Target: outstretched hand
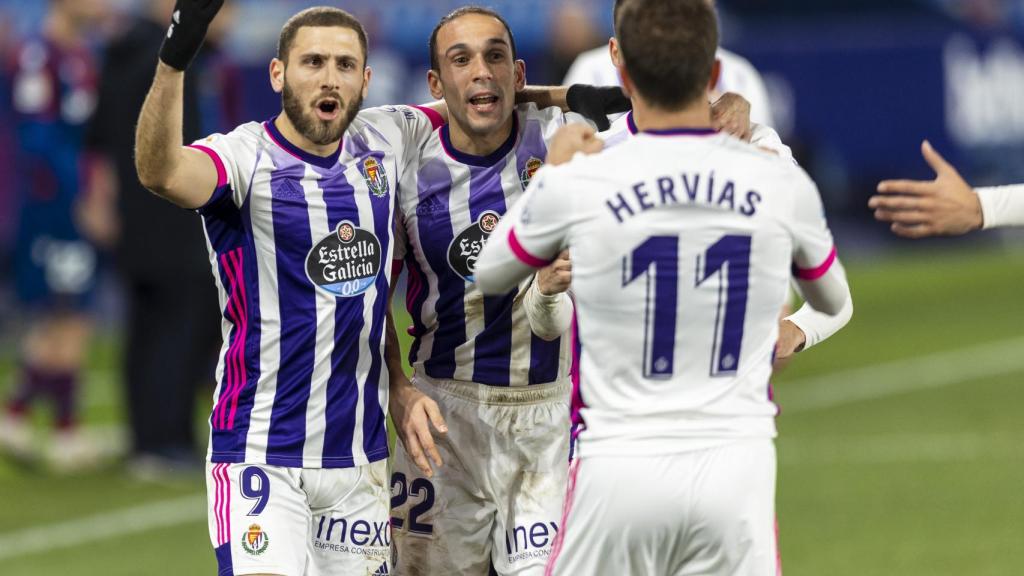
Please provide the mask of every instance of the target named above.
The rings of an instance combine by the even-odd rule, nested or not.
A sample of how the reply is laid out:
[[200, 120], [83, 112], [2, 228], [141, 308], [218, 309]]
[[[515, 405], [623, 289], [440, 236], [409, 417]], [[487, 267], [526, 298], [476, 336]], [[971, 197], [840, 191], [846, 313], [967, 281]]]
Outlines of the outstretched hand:
[[436, 402], [411, 384], [404, 375], [395, 377], [404, 381], [396, 385], [392, 380], [389, 408], [392, 419], [396, 427], [397, 435], [404, 445], [406, 452], [427, 478], [434, 476], [430, 461], [439, 468], [443, 463], [430, 429], [431, 425], [439, 433], [446, 434], [448, 429]]
[[898, 235], [910, 238], [919, 238], [938, 235], [960, 235], [982, 227], [983, 219], [980, 202], [976, 193], [950, 164], [925, 139], [921, 148], [923, 156], [936, 173], [936, 179], [929, 181], [905, 180], [885, 180], [877, 185], [878, 194], [871, 197], [868, 204], [877, 220], [891, 222], [891, 230]]

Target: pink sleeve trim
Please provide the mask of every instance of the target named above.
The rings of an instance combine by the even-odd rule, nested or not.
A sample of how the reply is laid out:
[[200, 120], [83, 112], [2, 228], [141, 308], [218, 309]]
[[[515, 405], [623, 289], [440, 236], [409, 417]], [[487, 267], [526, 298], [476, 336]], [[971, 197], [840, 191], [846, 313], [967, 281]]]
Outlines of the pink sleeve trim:
[[436, 111], [426, 106], [414, 105], [412, 107], [424, 113], [430, 121], [433, 129], [435, 130], [444, 125], [444, 118]]
[[225, 167], [218, 153], [211, 148], [201, 145], [193, 144], [188, 146], [189, 147], [206, 153], [213, 160], [217, 173], [217, 188], [220, 188], [228, 183], [227, 174]]
[[510, 229], [508, 237], [508, 241], [511, 249], [515, 256], [523, 263], [534, 268], [541, 268], [547, 266], [552, 261], [542, 259], [532, 255], [521, 245], [515, 234], [514, 229]]
[[802, 280], [816, 280], [826, 274], [836, 259], [837, 255], [836, 247], [834, 245], [823, 263], [816, 267], [812, 268], [799, 268], [794, 264], [792, 268], [792, 272], [794, 276]]

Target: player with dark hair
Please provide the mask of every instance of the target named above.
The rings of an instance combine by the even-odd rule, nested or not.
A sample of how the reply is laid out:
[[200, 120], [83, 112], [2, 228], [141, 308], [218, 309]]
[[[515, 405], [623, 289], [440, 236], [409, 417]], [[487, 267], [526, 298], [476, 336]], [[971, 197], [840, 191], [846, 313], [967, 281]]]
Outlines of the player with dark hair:
[[[410, 354], [415, 386], [436, 400], [449, 430], [437, 439], [404, 437], [396, 455], [392, 479], [397, 573], [487, 575], [492, 564], [498, 574], [540, 574], [555, 533], [566, 479], [568, 455], [569, 339], [566, 334], [573, 310], [567, 294], [571, 265], [564, 257], [519, 286], [493, 297], [483, 297], [473, 280], [476, 257], [505, 211], [520, 196], [546, 155], [546, 142], [560, 126], [584, 119], [555, 107], [539, 108], [533, 104], [515, 104], [526, 84], [525, 62], [516, 58], [515, 38], [506, 21], [493, 10], [469, 5], [444, 16], [435, 27], [428, 42], [431, 64], [428, 80], [432, 96], [446, 101], [450, 122], [433, 133], [421, 149], [415, 169], [407, 171], [400, 187], [397, 256], [403, 253], [410, 277], [406, 304], [413, 318], [414, 344]], [[437, 451], [445, 465], [434, 470], [416, 464], [426, 446]], [[397, 374], [402, 360], [392, 356], [392, 374]]]
[[[135, 163], [142, 183], [156, 194], [202, 215], [215, 282], [220, 295], [224, 340], [219, 361], [207, 469], [210, 533], [222, 574], [387, 574], [390, 560], [387, 411], [390, 383], [384, 356], [395, 191], [408, 166], [410, 155], [434, 129], [426, 113], [411, 106], [359, 110], [372, 74], [366, 64], [367, 36], [358, 20], [338, 8], [318, 7], [299, 12], [285, 24], [269, 72], [271, 88], [282, 95], [282, 112], [271, 121], [245, 123], [226, 135], [218, 134], [182, 147], [182, 78], [222, 2], [218, 0], [178, 0], [161, 52], [156, 75], [138, 122]], [[407, 413], [437, 411], [430, 400], [413, 391], [404, 393]]]
[[828, 315], [840, 315], [850, 297], [814, 183], [796, 164], [713, 129], [708, 94], [716, 80], [717, 21], [707, 0], [624, 0], [617, 24], [622, 82], [632, 98], [637, 135], [602, 151], [604, 142], [583, 127], [567, 126], [552, 140], [547, 157], [549, 166], [537, 173], [525, 195], [501, 221], [479, 259], [475, 277], [484, 294], [501, 294], [569, 248], [573, 262], [573, 284], [582, 352], [574, 399], [584, 423], [570, 477], [563, 518], [546, 573], [561, 575], [778, 575], [774, 512], [776, 410], [767, 388], [778, 329], [778, 311], [787, 298], [791, 274], [810, 305]]

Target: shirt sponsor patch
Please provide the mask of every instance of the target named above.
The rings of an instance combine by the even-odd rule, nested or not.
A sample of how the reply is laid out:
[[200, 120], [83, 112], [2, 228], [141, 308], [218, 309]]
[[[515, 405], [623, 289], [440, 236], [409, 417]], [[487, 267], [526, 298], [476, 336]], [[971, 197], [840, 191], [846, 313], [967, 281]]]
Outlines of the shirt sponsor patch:
[[371, 231], [354, 226], [352, 222], [346, 220], [339, 223], [335, 231], [313, 246], [307, 257], [306, 264], [307, 275], [312, 283], [335, 296], [352, 297], [363, 293], [373, 284], [381, 269], [381, 243]]
[[476, 222], [466, 228], [453, 238], [448, 250], [448, 261], [452, 270], [469, 282], [475, 282], [474, 276], [475, 266], [480, 253], [491, 233], [497, 226], [501, 216], [496, 212], [489, 210], [480, 214]]

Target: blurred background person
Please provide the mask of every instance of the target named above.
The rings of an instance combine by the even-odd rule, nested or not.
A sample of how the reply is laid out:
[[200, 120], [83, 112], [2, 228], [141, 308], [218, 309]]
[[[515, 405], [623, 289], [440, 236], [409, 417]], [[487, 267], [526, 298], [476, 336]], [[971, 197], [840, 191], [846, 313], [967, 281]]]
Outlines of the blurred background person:
[[94, 109], [97, 77], [86, 36], [101, 15], [105, 4], [100, 0], [50, 0], [39, 34], [16, 48], [11, 78], [11, 103], [17, 140], [13, 170], [18, 218], [16, 225], [14, 261], [16, 295], [28, 319], [21, 339], [16, 380], [0, 425], [0, 445], [18, 457], [35, 459], [37, 450], [29, 415], [30, 408], [43, 399], [52, 403], [56, 430], [43, 453], [53, 466], [63, 470], [84, 467], [97, 461], [98, 448], [80, 432], [78, 425], [78, 396], [81, 371], [92, 326], [90, 313], [97, 277], [98, 255], [76, 222], [76, 209], [85, 193], [85, 177], [89, 169], [82, 147], [85, 127]]
[[[96, 114], [89, 131], [88, 145], [100, 156], [96, 190], [86, 211], [96, 235], [113, 248], [125, 301], [126, 321], [123, 344], [122, 377], [127, 404], [131, 447], [129, 470], [138, 477], [157, 479], [170, 472], [199, 472], [202, 465], [197, 453], [194, 422], [197, 394], [203, 384], [211, 384], [220, 337], [218, 304], [205, 253], [205, 239], [200, 220], [193, 212], [176, 208], [145, 190], [139, 183], [133, 161], [135, 122], [155, 73], [155, 61], [175, 0], [151, 0], [142, 3], [137, 15], [130, 19], [125, 30], [111, 41], [104, 56]], [[185, 84], [184, 137], [187, 142], [237, 123], [241, 107], [239, 74], [222, 55], [218, 45], [234, 14], [229, 3], [212, 25], [205, 47]]]

